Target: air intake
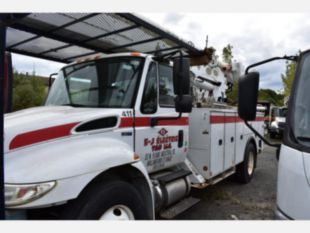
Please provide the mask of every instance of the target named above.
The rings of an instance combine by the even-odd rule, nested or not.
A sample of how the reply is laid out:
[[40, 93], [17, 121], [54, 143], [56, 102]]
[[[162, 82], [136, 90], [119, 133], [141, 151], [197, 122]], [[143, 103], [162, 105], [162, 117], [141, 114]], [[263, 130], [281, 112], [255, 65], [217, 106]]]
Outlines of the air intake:
[[87, 122], [79, 126], [75, 129], [76, 132], [80, 132], [96, 130], [102, 129], [115, 127], [117, 123], [117, 117], [107, 117], [105, 118], [98, 119], [91, 121]]

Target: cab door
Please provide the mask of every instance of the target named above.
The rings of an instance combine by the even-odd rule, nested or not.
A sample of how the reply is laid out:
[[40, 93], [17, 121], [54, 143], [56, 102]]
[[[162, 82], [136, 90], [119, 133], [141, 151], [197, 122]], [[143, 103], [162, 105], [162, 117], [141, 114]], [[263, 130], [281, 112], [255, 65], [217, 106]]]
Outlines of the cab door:
[[172, 67], [165, 64], [159, 64], [151, 60], [147, 69], [147, 74], [141, 79], [141, 85], [135, 109], [135, 151], [140, 157], [149, 172], [153, 172], [176, 165], [177, 164], [183, 162], [188, 152], [188, 114], [183, 114], [182, 118], [170, 120], [159, 120], [156, 125], [151, 126], [151, 119], [163, 117], [177, 117], [179, 113], [175, 112], [174, 101]]

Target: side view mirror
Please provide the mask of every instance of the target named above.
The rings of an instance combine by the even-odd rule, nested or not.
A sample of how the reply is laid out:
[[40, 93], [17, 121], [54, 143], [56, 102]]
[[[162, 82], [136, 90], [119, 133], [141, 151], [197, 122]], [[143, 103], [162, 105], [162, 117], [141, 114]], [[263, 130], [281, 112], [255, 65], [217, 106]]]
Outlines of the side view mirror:
[[193, 97], [190, 95], [182, 95], [180, 96], [176, 96], [175, 99], [175, 106], [176, 112], [183, 113], [190, 113], [192, 110], [192, 105]]
[[52, 84], [53, 83], [52, 80], [53, 77], [58, 75], [58, 73], [52, 73], [51, 75], [50, 73], [48, 87], [48, 91], [50, 91]]
[[175, 100], [175, 109], [179, 114], [179, 116], [175, 117], [155, 117], [151, 118], [151, 122], [150, 123], [151, 127], [153, 127], [157, 125], [159, 121], [164, 120], [175, 120], [181, 118], [183, 112], [184, 113], [190, 113], [192, 110], [192, 103], [193, 99], [191, 95], [189, 95], [190, 93], [190, 62], [189, 58], [185, 58], [182, 56], [173, 59], [173, 83], [174, 93], [176, 96], [174, 100]]
[[256, 109], [258, 95], [259, 79], [259, 73], [257, 72], [251, 72], [247, 74], [246, 74], [239, 79], [238, 84], [238, 113], [241, 119], [245, 120], [246, 121], [250, 121], [255, 120], [256, 116], [256, 112], [257, 108]]
[[173, 81], [174, 91], [175, 95], [186, 95], [190, 94], [190, 59], [188, 58], [182, 57], [178, 57], [173, 59]]

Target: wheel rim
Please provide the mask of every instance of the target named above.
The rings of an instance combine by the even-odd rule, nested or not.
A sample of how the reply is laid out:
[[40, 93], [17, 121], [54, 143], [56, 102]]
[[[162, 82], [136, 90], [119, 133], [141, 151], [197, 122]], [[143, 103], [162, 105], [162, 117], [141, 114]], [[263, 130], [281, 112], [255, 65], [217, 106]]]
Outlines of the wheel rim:
[[106, 210], [100, 218], [100, 220], [135, 220], [133, 212], [130, 209], [130, 208], [124, 205], [116, 205]]
[[254, 168], [254, 153], [252, 151], [249, 153], [248, 162], [247, 168], [248, 170], [248, 174], [251, 175], [253, 174]]

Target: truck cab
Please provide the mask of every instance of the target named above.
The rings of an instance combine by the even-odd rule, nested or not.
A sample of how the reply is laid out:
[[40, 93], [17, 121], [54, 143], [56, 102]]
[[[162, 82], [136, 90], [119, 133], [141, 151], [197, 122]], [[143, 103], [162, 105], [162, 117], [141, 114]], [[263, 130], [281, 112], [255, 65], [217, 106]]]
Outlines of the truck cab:
[[[251, 68], [276, 60], [283, 59], [292, 61], [297, 63], [293, 84], [288, 105], [288, 109], [284, 109], [287, 114], [282, 144], [273, 144], [264, 139], [266, 143], [277, 148], [278, 164], [277, 203], [274, 216], [278, 219], [287, 220], [297, 219], [295, 220], [306, 220], [310, 219], [310, 175], [310, 143], [310, 131], [309, 102], [310, 100], [308, 92], [310, 87], [309, 72], [310, 74], [310, 49], [301, 53], [297, 56], [287, 56], [271, 58], [251, 65], [246, 69], [246, 73], [244, 77], [240, 79], [239, 88], [239, 95], [253, 93], [251, 98], [246, 99], [248, 100], [239, 99], [239, 116], [246, 121], [252, 118], [256, 111], [255, 107], [257, 99], [257, 95], [259, 79], [259, 72], [248, 72]], [[262, 137], [257, 132], [256, 133], [257, 136]]]
[[310, 85], [309, 78], [308, 79], [310, 68], [310, 50], [300, 53], [297, 63], [297, 68], [295, 73], [293, 87], [291, 92], [287, 120], [287, 126], [284, 135], [283, 144], [281, 148], [279, 161], [277, 193], [277, 205], [276, 216], [280, 219], [310, 219], [310, 205], [309, 201], [310, 197], [310, 152], [309, 148], [310, 130], [309, 103], [310, 99], [308, 93]]
[[[182, 163], [187, 155], [188, 141], [188, 113], [181, 114], [177, 111], [182, 111], [182, 103], [176, 105], [173, 76], [173, 68], [169, 62], [159, 62], [154, 60], [153, 56], [137, 53], [125, 53], [112, 55], [102, 55], [80, 60], [66, 66], [61, 69], [49, 93], [45, 106], [23, 110], [5, 115], [5, 198], [8, 217], [13, 218], [22, 214], [25, 218], [29, 215], [30, 209], [62, 205], [67, 202], [78, 206], [72, 200], [90, 195], [88, 190], [101, 185], [107, 187], [105, 179], [127, 182], [126, 185], [117, 184], [116, 188], [133, 194], [131, 209], [118, 207], [100, 215], [93, 213], [89, 216], [76, 215], [72, 212], [64, 211], [67, 218], [101, 218], [106, 219], [110, 217], [130, 219], [134, 216], [139, 219], [154, 218], [154, 199], [153, 188], [149, 174], [164, 170], [168, 173], [170, 168]], [[189, 192], [188, 182], [185, 178], [188, 174], [182, 173], [177, 180], [181, 190], [177, 197], [183, 196]], [[168, 205], [175, 201], [175, 197], [169, 197]], [[137, 188], [128, 187], [128, 182]], [[180, 79], [178, 85], [183, 84]], [[191, 100], [187, 105], [191, 106]]]

